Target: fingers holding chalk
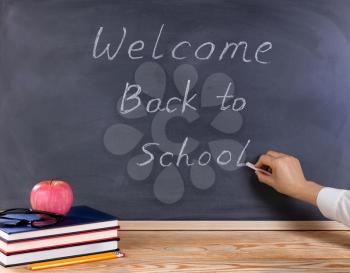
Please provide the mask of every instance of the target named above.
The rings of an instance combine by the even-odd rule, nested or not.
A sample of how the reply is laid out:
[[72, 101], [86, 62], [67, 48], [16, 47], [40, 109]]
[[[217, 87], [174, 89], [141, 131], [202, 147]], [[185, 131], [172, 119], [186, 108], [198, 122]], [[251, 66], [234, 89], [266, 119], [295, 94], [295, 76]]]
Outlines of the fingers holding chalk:
[[260, 171], [255, 171], [255, 175], [256, 174], [259, 181], [266, 184], [270, 186], [272, 186], [273, 182], [273, 178], [272, 178], [271, 174], [266, 174], [264, 170], [264, 172]]
[[245, 165], [246, 166], [249, 168], [253, 169], [258, 178], [258, 180], [266, 184], [271, 186], [273, 184], [273, 180], [272, 173], [269, 172], [263, 169], [259, 168], [258, 168], [253, 164], [249, 162], [246, 162]]
[[273, 163], [273, 159], [275, 158], [270, 155], [266, 154], [259, 156], [259, 159], [255, 165], [255, 167], [260, 168], [264, 167], [265, 166], [266, 166], [272, 169]]
[[257, 168], [253, 163], [247, 162], [246, 161], [245, 166], [246, 166], [252, 169], [256, 172], [260, 172], [264, 174], [269, 176], [273, 174], [272, 173], [260, 168]]

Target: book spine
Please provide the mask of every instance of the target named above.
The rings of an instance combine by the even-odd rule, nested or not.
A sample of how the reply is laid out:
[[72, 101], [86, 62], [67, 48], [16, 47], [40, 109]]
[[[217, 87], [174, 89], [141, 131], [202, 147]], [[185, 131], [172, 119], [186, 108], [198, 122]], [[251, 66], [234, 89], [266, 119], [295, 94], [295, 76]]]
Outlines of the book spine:
[[85, 231], [78, 231], [74, 232], [64, 233], [57, 235], [51, 235], [34, 237], [22, 239], [14, 240], [8, 240], [5, 238], [0, 236], [0, 240], [8, 244], [12, 244], [22, 242], [28, 242], [32, 241], [49, 239], [56, 238], [60, 238], [68, 236], [72, 236], [77, 235], [90, 233], [101, 232], [112, 230], [120, 231], [120, 227], [119, 226], [115, 226], [113, 227], [109, 227], [96, 229]]
[[0, 252], [7, 256], [32, 252], [36, 252], [40, 251], [57, 249], [62, 248], [70, 247], [75, 246], [85, 245], [97, 243], [113, 241], [117, 241], [117, 242], [121, 239], [117, 236], [115, 237], [111, 237], [98, 240], [91, 240], [82, 242], [63, 244], [58, 244], [54, 246], [47, 247], [43, 247], [27, 249], [22, 250], [18, 251], [7, 252], [1, 249], [0, 248]]

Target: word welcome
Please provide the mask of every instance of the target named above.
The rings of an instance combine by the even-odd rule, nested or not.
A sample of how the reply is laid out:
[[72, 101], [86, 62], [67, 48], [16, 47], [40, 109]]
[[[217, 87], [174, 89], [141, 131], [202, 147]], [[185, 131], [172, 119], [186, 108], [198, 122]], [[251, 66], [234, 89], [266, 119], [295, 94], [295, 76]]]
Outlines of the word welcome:
[[[247, 41], [227, 41], [223, 47], [219, 48], [214, 42], [210, 41], [199, 43], [185, 40], [175, 42], [170, 48], [170, 52], [168, 49], [165, 51], [170, 53], [170, 57], [176, 60], [182, 60], [193, 57], [199, 60], [208, 60], [215, 56], [220, 61], [226, 58], [232, 59], [236, 58], [246, 63], [255, 62], [261, 64], [267, 64], [271, 62], [265, 56], [272, 48], [272, 43], [268, 41], [261, 42], [257, 47], [253, 47], [249, 46]], [[154, 35], [155, 39], [153, 44], [151, 45], [146, 44], [143, 40], [135, 40], [127, 46], [128, 57], [132, 60], [141, 59], [145, 57], [143, 53], [144, 49], [150, 47], [152, 48], [152, 59], [157, 60], [163, 58], [165, 53], [159, 50], [158, 46], [163, 36], [163, 31], [166, 24], [162, 24], [157, 35]], [[108, 60], [112, 61], [116, 58], [123, 47], [127, 36], [127, 28], [122, 26], [122, 33], [119, 41], [115, 45], [113, 51], [111, 43], [106, 43], [101, 51], [99, 48], [100, 41], [104, 28], [102, 25], [98, 31], [95, 38], [92, 57], [96, 59], [106, 55]]]
[[[162, 102], [162, 99], [158, 98], [154, 98], [149, 100], [146, 104], [146, 111], [149, 113], [154, 113], [160, 111], [165, 111], [169, 113], [172, 113], [178, 110], [179, 104], [181, 108], [181, 113], [185, 113], [186, 109], [193, 110], [198, 110], [193, 104], [193, 100], [197, 97], [197, 93], [192, 94], [191, 96], [189, 95], [190, 89], [190, 80], [188, 80], [186, 86], [185, 93], [183, 98], [177, 97], [173, 97], [169, 98], [166, 102]], [[140, 97], [142, 90], [141, 86], [137, 84], [129, 84], [127, 81], [125, 88], [122, 98], [119, 112], [122, 114], [127, 114], [135, 110], [140, 107], [142, 103]], [[246, 100], [242, 97], [238, 97], [234, 99], [232, 105], [226, 102], [234, 97], [233, 95], [229, 95], [230, 89], [232, 85], [232, 82], [229, 82], [225, 94], [221, 96], [216, 96], [221, 102], [220, 110], [224, 111], [229, 109], [237, 112], [241, 111], [245, 108], [246, 104]], [[125, 102], [129, 102], [128, 104]]]

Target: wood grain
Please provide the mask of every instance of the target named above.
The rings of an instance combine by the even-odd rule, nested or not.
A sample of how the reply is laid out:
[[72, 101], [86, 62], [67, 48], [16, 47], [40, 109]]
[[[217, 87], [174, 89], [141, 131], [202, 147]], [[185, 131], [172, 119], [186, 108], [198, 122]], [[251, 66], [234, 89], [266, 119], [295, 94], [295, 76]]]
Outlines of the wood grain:
[[[170, 272], [282, 272], [350, 272], [350, 233], [346, 231], [120, 231], [121, 239], [120, 246], [127, 254], [126, 258], [45, 270], [40, 272], [80, 272], [119, 273], [140, 272], [147, 273]], [[29, 272], [25, 266], [6, 269], [2, 268], [0, 272], [12, 273]]]
[[339, 223], [334, 221], [176, 221], [170, 220], [172, 221], [120, 221], [120, 224], [123, 230], [194, 230], [350, 230], [350, 229]]

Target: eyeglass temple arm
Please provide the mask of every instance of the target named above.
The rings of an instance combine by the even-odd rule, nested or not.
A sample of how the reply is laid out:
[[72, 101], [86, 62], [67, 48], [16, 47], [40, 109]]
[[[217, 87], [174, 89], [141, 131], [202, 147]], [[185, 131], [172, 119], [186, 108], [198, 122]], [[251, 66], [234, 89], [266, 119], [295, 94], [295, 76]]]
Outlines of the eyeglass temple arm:
[[15, 220], [23, 220], [27, 221], [28, 220], [22, 219], [9, 217], [3, 216], [0, 215], [0, 219]]

